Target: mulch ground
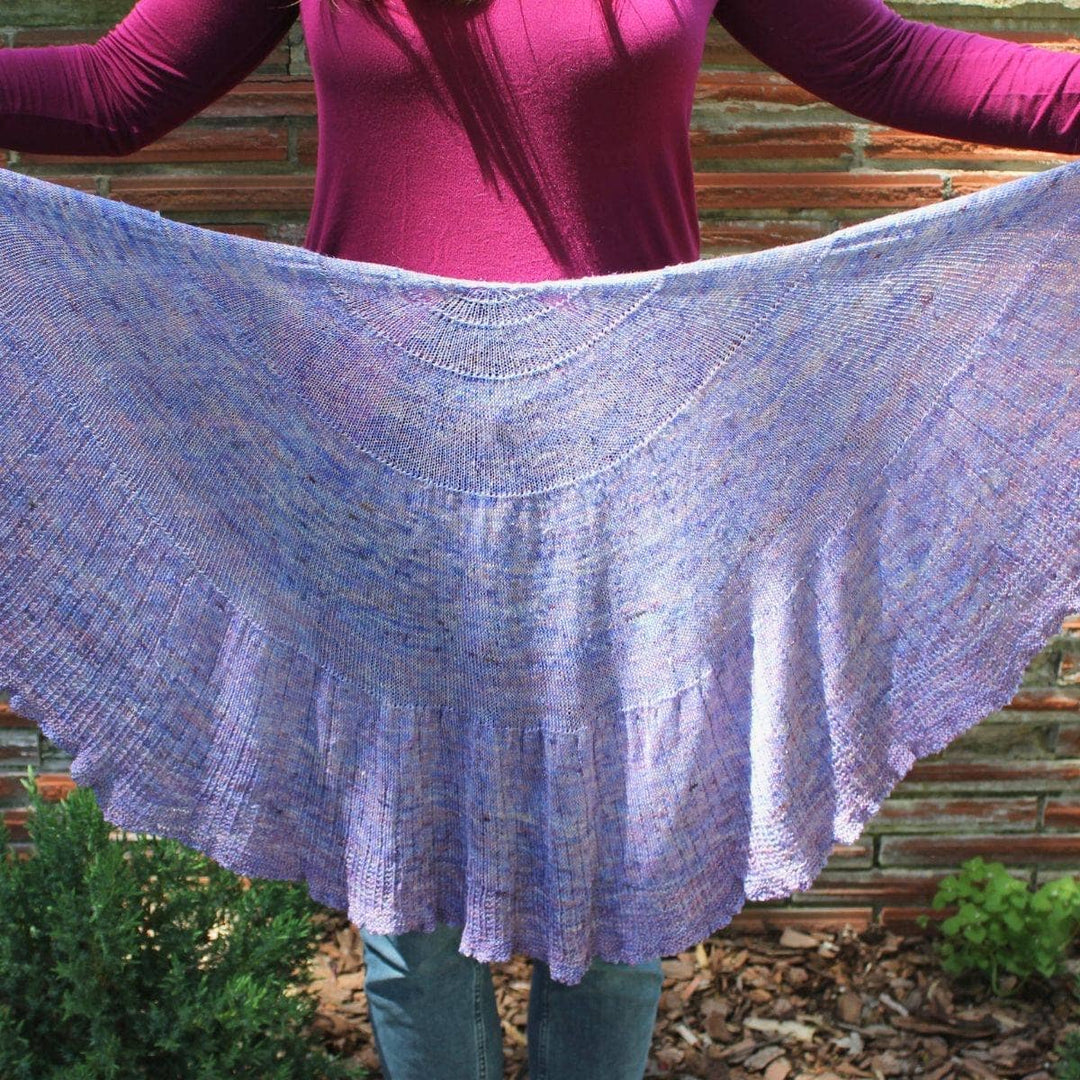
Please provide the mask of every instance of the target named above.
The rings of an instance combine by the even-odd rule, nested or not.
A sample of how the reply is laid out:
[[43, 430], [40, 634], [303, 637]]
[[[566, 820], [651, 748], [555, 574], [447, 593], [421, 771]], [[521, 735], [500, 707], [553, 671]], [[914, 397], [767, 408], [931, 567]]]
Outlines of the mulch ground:
[[[1015, 988], [1006, 978], [1001, 996], [941, 973], [930, 936], [901, 937], [873, 926], [864, 932], [750, 934], [721, 931], [694, 949], [664, 960], [665, 978], [646, 1076], [683, 1080], [781, 1080], [918, 1077], [928, 1080], [1053, 1080], [1058, 1055], [1053, 1051], [1066, 1030], [1080, 1027], [1080, 1002], [1072, 994], [1072, 974]], [[321, 1002], [316, 1022], [329, 1048], [365, 1064], [373, 1080], [383, 1078], [372, 1040], [363, 990], [363, 947], [355, 927], [343, 916], [327, 917], [326, 933], [315, 964], [312, 987]], [[491, 965], [503, 1030], [506, 1080], [526, 1080], [526, 1025], [531, 964], [525, 957]]]

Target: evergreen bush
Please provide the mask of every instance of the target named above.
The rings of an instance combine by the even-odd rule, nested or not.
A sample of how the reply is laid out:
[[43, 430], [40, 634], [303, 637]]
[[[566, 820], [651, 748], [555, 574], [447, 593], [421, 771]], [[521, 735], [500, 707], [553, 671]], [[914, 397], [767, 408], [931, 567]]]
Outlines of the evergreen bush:
[[17, 1080], [347, 1080], [367, 1073], [330, 1056], [310, 1027], [317, 1003], [308, 990], [309, 966], [322, 935], [315, 917], [324, 910], [299, 883], [242, 878], [176, 841], [163, 838], [114, 839], [90, 788], [78, 788], [58, 804], [43, 800], [32, 769], [23, 783], [31, 797], [28, 831], [36, 850], [29, 859], [17, 858], [10, 846], [10, 833], [0, 818], [0, 1078]]

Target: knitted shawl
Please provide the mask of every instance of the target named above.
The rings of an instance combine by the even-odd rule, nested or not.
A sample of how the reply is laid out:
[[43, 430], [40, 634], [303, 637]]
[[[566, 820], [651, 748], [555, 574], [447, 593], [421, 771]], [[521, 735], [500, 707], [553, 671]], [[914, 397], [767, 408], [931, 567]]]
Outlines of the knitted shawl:
[[1080, 427], [1076, 414], [1080, 310], [1080, 162], [787, 247], [636, 272], [525, 284], [463, 280], [348, 260], [174, 222], [151, 212], [0, 169], [0, 380], [6, 413], [0, 448], [0, 689], [62, 749], [113, 825], [175, 838], [244, 875], [305, 881], [311, 895], [376, 934], [462, 925], [461, 952], [489, 962], [520, 952], [546, 961], [557, 981], [577, 983], [594, 957], [625, 963], [675, 953], [726, 925], [746, 903], [809, 888], [837, 842], [852, 842], [910, 767], [1010, 700], [1030, 659], [1080, 604]]

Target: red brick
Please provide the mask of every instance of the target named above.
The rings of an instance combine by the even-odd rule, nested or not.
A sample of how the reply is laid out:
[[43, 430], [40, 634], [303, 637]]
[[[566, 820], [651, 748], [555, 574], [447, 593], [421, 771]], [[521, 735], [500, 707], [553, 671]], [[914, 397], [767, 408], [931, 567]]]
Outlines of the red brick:
[[[996, 791], [1035, 791], [1072, 786], [1080, 779], [1080, 761], [1024, 759], [997, 761], [928, 758], [917, 761], [905, 777], [904, 784], [941, 784], [956, 788], [968, 787]], [[901, 798], [910, 793], [909, 788], [896, 791]]]
[[1063, 653], [1060, 658], [1057, 673], [1057, 681], [1063, 684], [1074, 685], [1080, 683], [1080, 656], [1072, 653]]
[[851, 869], [871, 866], [873, 861], [873, 843], [861, 840], [851, 844], [833, 844], [827, 868], [836, 869]]
[[291, 51], [286, 35], [260, 63], [253, 74], [257, 76], [265, 74], [280, 74], [284, 75], [288, 74], [291, 57]]
[[734, 917], [730, 924], [732, 930], [757, 933], [783, 929], [788, 926], [808, 932], [838, 932], [848, 925], [859, 933], [871, 924], [873, 913], [870, 907], [801, 908], [781, 907], [755, 904], [747, 906]]
[[866, 872], [826, 871], [819, 875], [811, 889], [793, 896], [792, 901], [803, 903], [824, 902], [836, 905], [930, 903], [941, 880], [948, 875], [948, 871], [932, 872], [892, 872], [874, 870]]
[[[58, 173], [40, 174], [34, 173], [34, 175], [41, 175], [41, 178], [53, 183], [74, 189], [94, 194], [97, 194], [97, 177], [74, 174], [64, 174]], [[31, 172], [31, 170], [25, 170], [18, 168], [19, 172]]]
[[764, 208], [795, 210], [838, 209], [871, 209], [889, 212], [939, 202], [942, 198], [942, 180], [933, 173], [852, 173], [806, 172], [790, 173], [756, 172], [724, 173], [696, 173], [695, 181], [699, 209]]
[[26, 745], [12, 744], [8, 742], [0, 742], [0, 761], [8, 766], [38, 764], [38, 755], [35, 742], [33, 747]]
[[1080, 758], [1080, 724], [1072, 723], [1063, 723], [1059, 725], [1055, 751], [1056, 756], [1060, 758]]
[[14, 47], [40, 47], [54, 45], [64, 45], [80, 43], [93, 43], [100, 39], [107, 28], [95, 27], [81, 27], [71, 28], [49, 27], [47, 28], [34, 28], [16, 29], [13, 41]]
[[894, 798], [886, 801], [866, 828], [868, 832], [898, 831], [904, 832], [925, 826], [934, 831], [946, 831], [961, 828], [983, 828], [1002, 831], [1033, 830], [1037, 827], [1038, 799], [1034, 795], [1008, 798]]
[[699, 74], [695, 88], [695, 102], [730, 102], [734, 101], [761, 104], [804, 105], [819, 102], [819, 98], [775, 72], [768, 70], [755, 71], [706, 71]]
[[297, 134], [297, 159], [299, 164], [309, 166], [315, 166], [317, 159], [318, 133], [316, 124], [299, 127]]
[[[26, 818], [31, 811], [26, 805], [28, 795], [21, 781], [26, 778], [21, 774], [0, 774], [0, 801], [8, 803], [18, 803], [12, 808], [3, 810], [4, 820], [15, 827], [23, 831], [19, 837], [20, 842], [26, 839], [24, 830]], [[53, 803], [61, 801], [77, 788], [70, 775], [63, 773], [40, 772], [35, 775], [38, 790], [46, 802]]]
[[932, 159], [970, 159], [971, 164], [976, 165], [988, 159], [1059, 163], [1069, 160], [1067, 155], [1042, 151], [995, 147], [991, 147], [981, 143], [923, 135], [889, 128], [872, 128], [865, 152], [867, 158], [886, 160]]
[[779, 246], [811, 240], [827, 234], [830, 230], [826, 224], [817, 222], [786, 222], [782, 221], [750, 222], [735, 222], [716, 220], [703, 222], [699, 228], [703, 255], [762, 250]]
[[21, 783], [22, 775], [17, 773], [0, 774], [0, 803], [6, 803], [25, 802], [26, 793]]
[[33, 722], [17, 713], [8, 704], [0, 703], [0, 729], [9, 728], [32, 728], [36, 726]]
[[254, 74], [277, 72], [284, 74], [288, 73], [291, 60], [291, 49], [286, 36], [278, 44], [260, 63]]
[[316, 106], [313, 81], [309, 79], [291, 78], [278, 79], [253, 77], [246, 80], [207, 107], [198, 115], [207, 117], [315, 116]]
[[1062, 629], [1064, 633], [1073, 634], [1080, 634], [1080, 612], [1067, 617], [1063, 620]]
[[1038, 834], [1019, 837], [978, 835], [959, 836], [883, 836], [879, 848], [879, 863], [883, 866], [941, 866], [958, 867], [969, 858], [981, 856], [988, 861], [997, 861], [1006, 865], [1059, 864], [1074, 864], [1080, 867], [1080, 836]]
[[259, 239], [269, 239], [269, 234], [268, 226], [256, 224], [242, 224], [208, 223], [201, 227], [216, 231]]
[[930, 907], [919, 907], [892, 906], [880, 908], [879, 923], [894, 933], [904, 936], [920, 936], [927, 932], [919, 924], [918, 919], [922, 916], [927, 916], [930, 925], [927, 929], [947, 918], [950, 913], [947, 909], [936, 910]]
[[265, 161], [284, 162], [288, 160], [288, 132], [283, 128], [255, 127], [236, 125], [211, 127], [183, 125], [130, 155], [95, 158], [86, 156], [21, 153], [21, 161], [30, 164], [48, 164], [67, 163], [100, 164], [112, 167], [119, 163], [130, 165], [158, 163]]
[[998, 760], [1044, 758], [1053, 756], [1052, 748], [1057, 730], [1058, 717], [1053, 714], [1024, 714], [1023, 718], [1014, 712], [1006, 712], [992, 724], [979, 723], [956, 736], [941, 752], [942, 757], [951, 759], [984, 760]]
[[1080, 689], [1056, 688], [1024, 688], [1017, 691], [1012, 700], [1005, 708], [1018, 710], [1037, 711], [1047, 710], [1080, 712]]
[[9, 833], [9, 841], [13, 843], [26, 844], [29, 840], [29, 835], [26, 829], [26, 822], [30, 811], [23, 808], [18, 809], [7, 809], [0, 811], [0, 814]]
[[1048, 796], [1046, 801], [1044, 813], [1044, 824], [1047, 829], [1057, 829], [1075, 831], [1080, 833], [1080, 799], [1065, 797]]
[[58, 802], [64, 799], [77, 787], [68, 773], [48, 772], [40, 772], [35, 775], [38, 788], [44, 799], [48, 802]]
[[694, 127], [690, 132], [690, 143], [693, 160], [697, 163], [710, 160], [803, 159], [822, 159], [835, 160], [837, 169], [847, 166], [844, 157], [851, 155], [854, 130], [842, 125], [794, 125], [790, 127], [744, 127], [722, 132], [713, 132]]
[[239, 211], [310, 210], [313, 194], [313, 177], [306, 174], [186, 176], [115, 176], [110, 179], [110, 196], [128, 203], [162, 212], [191, 212], [220, 210]]
[[962, 196], [1015, 180], [1031, 174], [1024, 172], [1014, 172], [998, 171], [976, 172], [951, 173], [951, 192], [953, 196]]

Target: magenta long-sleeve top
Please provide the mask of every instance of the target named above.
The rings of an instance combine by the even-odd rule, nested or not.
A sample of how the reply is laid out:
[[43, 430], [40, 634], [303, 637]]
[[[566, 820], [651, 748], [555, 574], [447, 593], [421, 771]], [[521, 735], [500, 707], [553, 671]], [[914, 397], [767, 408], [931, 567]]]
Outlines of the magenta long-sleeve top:
[[0, 146], [24, 151], [122, 155], [145, 145], [197, 113], [252, 71], [300, 17], [313, 74], [318, 110], [318, 152], [314, 198], [305, 246], [325, 254], [463, 278], [528, 281], [655, 268], [698, 258], [699, 240], [689, 140], [690, 111], [710, 17], [715, 17], [748, 50], [794, 82], [855, 115], [904, 129], [1002, 145], [1073, 153], [1080, 142], [1080, 58], [903, 19], [878, 0], [498, 0], [463, 7], [432, 0], [142, 0], [97, 43], [0, 51]]

